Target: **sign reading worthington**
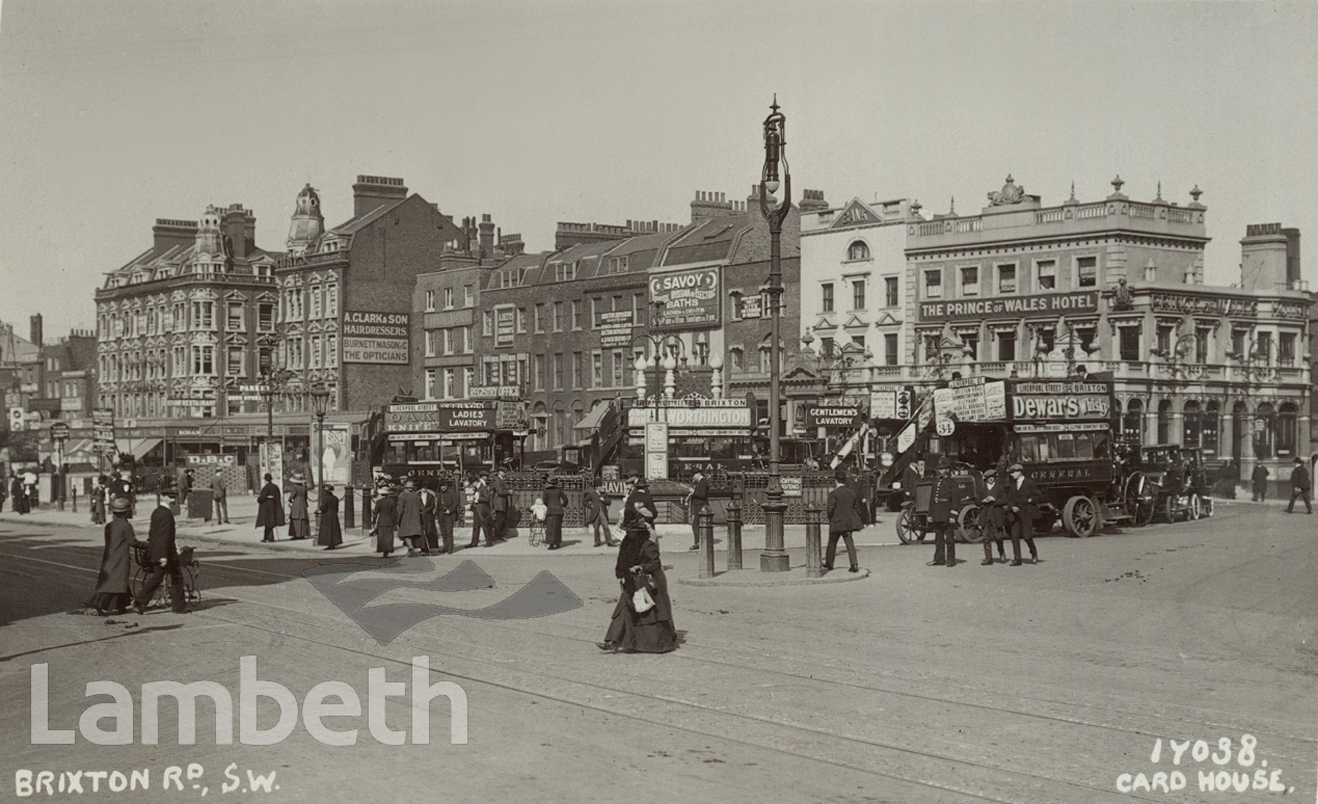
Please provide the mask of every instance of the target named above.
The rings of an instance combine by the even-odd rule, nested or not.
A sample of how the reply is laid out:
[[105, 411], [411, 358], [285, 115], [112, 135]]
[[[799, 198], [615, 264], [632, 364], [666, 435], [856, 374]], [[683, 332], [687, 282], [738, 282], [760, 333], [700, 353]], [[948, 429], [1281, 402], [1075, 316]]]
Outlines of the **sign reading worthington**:
[[701, 404], [697, 406], [686, 406], [634, 407], [628, 410], [628, 427], [640, 428], [651, 422], [664, 422], [673, 428], [749, 428], [753, 425], [751, 408], [740, 400], [701, 400], [705, 403], [718, 402], [727, 404]]
[[941, 321], [1008, 318], [1033, 315], [1055, 315], [1098, 312], [1098, 291], [1080, 291], [1068, 293], [964, 299], [943, 301], [928, 301], [919, 303], [919, 317], [921, 321]]
[[342, 363], [357, 363], [405, 365], [409, 364], [410, 324], [410, 314], [355, 311], [345, 311], [343, 320]]
[[661, 305], [653, 325], [656, 328], [701, 328], [720, 325], [721, 319], [721, 308], [719, 267], [712, 267], [684, 270], [651, 277], [649, 281], [650, 301]]

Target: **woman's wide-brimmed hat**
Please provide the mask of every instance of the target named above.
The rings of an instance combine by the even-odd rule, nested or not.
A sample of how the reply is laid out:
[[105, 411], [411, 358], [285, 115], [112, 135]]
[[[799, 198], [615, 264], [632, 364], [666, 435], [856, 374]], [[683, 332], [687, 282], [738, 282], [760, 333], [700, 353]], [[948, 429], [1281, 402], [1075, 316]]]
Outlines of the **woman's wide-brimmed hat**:
[[305, 478], [301, 472], [297, 472], [292, 475], [290, 479], [290, 482], [302, 484], [305, 483]]

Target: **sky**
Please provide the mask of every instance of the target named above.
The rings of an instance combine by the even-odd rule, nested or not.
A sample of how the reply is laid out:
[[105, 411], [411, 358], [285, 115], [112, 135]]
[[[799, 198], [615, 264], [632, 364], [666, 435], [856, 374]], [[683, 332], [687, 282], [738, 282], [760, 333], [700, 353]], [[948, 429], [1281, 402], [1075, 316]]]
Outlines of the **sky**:
[[1187, 203], [1196, 184], [1208, 209], [1207, 282], [1238, 282], [1239, 242], [1248, 223], [1275, 222], [1301, 228], [1304, 272], [1318, 271], [1318, 141], [1318, 4], [1310, 2], [846, 2], [557, 0], [490, 2], [347, 2], [340, 0], [112, 1], [2, 0], [0, 17], [0, 317], [26, 334], [28, 315], [43, 313], [47, 339], [94, 326], [93, 292], [110, 272], [150, 247], [155, 218], [197, 219], [208, 205], [242, 204], [255, 212], [259, 247], [282, 250], [296, 193], [308, 181], [319, 190], [329, 226], [351, 218], [351, 185], [358, 174], [393, 176], [456, 219], [488, 213], [504, 233], [520, 232], [530, 251], [551, 249], [557, 221], [620, 223], [633, 219], [686, 223], [697, 190], [746, 198], [763, 164], [761, 125], [775, 94], [787, 118], [787, 152], [795, 189], [822, 189], [828, 202], [915, 197], [932, 213], [975, 214], [1009, 174], [1046, 205], [1061, 204], [1074, 188], [1081, 202], [1105, 197], [1119, 173], [1131, 198]]

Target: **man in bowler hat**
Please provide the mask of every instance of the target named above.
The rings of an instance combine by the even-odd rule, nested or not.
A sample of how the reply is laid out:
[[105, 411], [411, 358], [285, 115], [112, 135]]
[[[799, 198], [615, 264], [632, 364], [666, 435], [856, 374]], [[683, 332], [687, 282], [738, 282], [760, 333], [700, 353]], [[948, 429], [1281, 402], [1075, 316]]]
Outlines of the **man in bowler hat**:
[[182, 573], [178, 563], [178, 556], [176, 544], [176, 522], [171, 506], [178, 493], [172, 488], [160, 491], [160, 502], [151, 515], [147, 542], [136, 542], [135, 546], [148, 548], [150, 570], [138, 596], [134, 599], [134, 610], [139, 614], [145, 614], [145, 606], [149, 604], [167, 573], [170, 578], [170, 595], [172, 608], [175, 613], [183, 613], [186, 609]]
[[854, 490], [847, 485], [847, 476], [842, 471], [835, 474], [835, 487], [829, 494], [827, 501], [827, 510], [829, 522], [829, 539], [823, 569], [831, 570], [834, 562], [838, 540], [842, 539], [845, 543], [850, 563], [849, 572], [859, 572], [857, 555], [852, 534], [864, 526], [856, 507], [856, 496]]

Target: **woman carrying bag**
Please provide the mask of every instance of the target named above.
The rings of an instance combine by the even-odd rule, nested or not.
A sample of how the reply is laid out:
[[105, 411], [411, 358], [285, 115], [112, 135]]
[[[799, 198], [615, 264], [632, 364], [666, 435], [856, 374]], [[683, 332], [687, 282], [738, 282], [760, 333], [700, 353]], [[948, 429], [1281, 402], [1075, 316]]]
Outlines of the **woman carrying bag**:
[[620, 524], [625, 533], [615, 566], [615, 575], [620, 582], [621, 593], [603, 642], [597, 643], [598, 648], [607, 651], [662, 653], [674, 650], [678, 645], [666, 580], [657, 543], [651, 537], [656, 511], [643, 487], [643, 482], [633, 477], [632, 492], [627, 497]]

